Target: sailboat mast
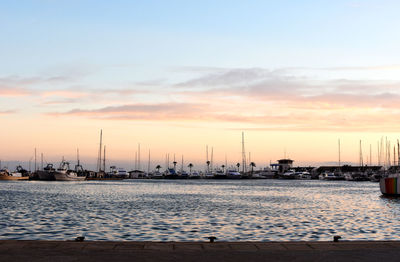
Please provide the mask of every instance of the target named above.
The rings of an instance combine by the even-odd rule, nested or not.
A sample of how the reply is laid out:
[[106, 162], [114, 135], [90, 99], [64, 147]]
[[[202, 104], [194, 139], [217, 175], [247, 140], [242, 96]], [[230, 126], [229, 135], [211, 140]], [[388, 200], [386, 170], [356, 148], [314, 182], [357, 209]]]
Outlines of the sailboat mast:
[[150, 172], [150, 150], [149, 148], [148, 161], [148, 169], [147, 167], [148, 171], [148, 175]]
[[140, 142], [138, 145], [138, 168], [136, 169], [141, 170], [140, 155]]
[[36, 173], [37, 170], [37, 156], [36, 147], [34, 150], [34, 156], [35, 160], [34, 169]]
[[181, 174], [183, 171], [183, 167], [184, 163], [183, 156], [182, 154], [182, 159], [181, 170]]
[[211, 155], [211, 160], [210, 167], [211, 165], [211, 170], [213, 170], [213, 148], [212, 146]]
[[340, 170], [341, 167], [341, 146], [340, 139], [338, 139], [338, 164]]
[[251, 152], [249, 152], [249, 157], [248, 162], [250, 165], [251, 161]]
[[103, 169], [105, 173], [106, 170], [106, 145], [104, 145], [104, 149], [103, 160]]
[[77, 164], [79, 167], [80, 163], [79, 152], [79, 148], [77, 148]]
[[98, 166], [98, 171], [101, 172], [102, 156], [102, 130], [101, 128], [100, 137], [99, 151], [97, 164]]
[[225, 152], [225, 173], [228, 167], [227, 164], [227, 156]]
[[400, 144], [398, 138], [397, 141], [397, 153], [398, 159], [397, 166], [400, 166]]
[[209, 167], [208, 160], [209, 162], [208, 153], [208, 145], [206, 145], [206, 158], [207, 168], [207, 172], [209, 171]]
[[135, 159], [134, 166], [134, 170], [137, 170], [137, 150], [135, 153]]
[[359, 160], [360, 167], [363, 167], [363, 162], [362, 147], [362, 143], [360, 139], [360, 147], [359, 151], [360, 149], [359, 155], [360, 159]]
[[242, 132], [242, 172], [245, 173], [246, 171], [246, 155], [245, 151], [244, 138], [244, 132]]

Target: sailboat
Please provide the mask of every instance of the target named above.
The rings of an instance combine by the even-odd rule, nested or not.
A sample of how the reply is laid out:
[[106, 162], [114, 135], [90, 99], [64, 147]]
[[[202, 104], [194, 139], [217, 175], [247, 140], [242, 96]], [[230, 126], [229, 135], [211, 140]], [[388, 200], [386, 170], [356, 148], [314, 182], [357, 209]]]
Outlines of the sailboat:
[[[207, 168], [204, 174], [203, 178], [207, 179], [211, 179], [214, 178], [214, 174], [212, 172], [212, 167], [213, 149], [212, 152], [211, 157], [211, 161], [209, 161], [208, 156], [208, 145], [206, 145], [206, 156], [207, 162], [206, 160]], [[210, 166], [211, 164], [211, 168], [210, 170]]]
[[[388, 174], [384, 177], [380, 179], [379, 184], [380, 186], [380, 190], [383, 195], [396, 197], [400, 197], [400, 173], [395, 173], [393, 174]], [[398, 141], [398, 145], [399, 147], [399, 143]], [[386, 145], [387, 147], [387, 142]]]
[[[120, 177], [108, 177], [105, 171], [106, 161], [106, 146], [103, 147], [102, 135], [102, 131], [101, 129], [100, 135], [100, 139], [98, 155], [97, 164], [97, 172], [95, 172], [94, 176], [91, 176], [87, 177], [87, 180], [121, 180], [124, 178]], [[102, 154], [103, 152], [103, 156], [102, 158]]]

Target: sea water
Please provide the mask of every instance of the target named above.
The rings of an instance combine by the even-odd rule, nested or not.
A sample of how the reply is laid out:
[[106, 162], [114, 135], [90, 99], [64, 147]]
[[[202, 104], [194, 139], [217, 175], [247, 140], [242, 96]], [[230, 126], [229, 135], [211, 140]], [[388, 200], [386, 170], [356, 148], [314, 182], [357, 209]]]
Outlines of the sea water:
[[124, 180], [122, 181], [86, 181], [82, 182], [34, 181], [0, 181], [0, 239], [72, 240], [78, 236], [85, 236], [86, 240], [139, 241], [207, 241], [207, 236], [215, 236], [220, 241], [315, 241], [332, 240], [334, 235], [340, 235], [345, 240], [398, 240], [400, 236], [400, 199], [382, 197], [378, 183], [364, 182], [305, 180]]

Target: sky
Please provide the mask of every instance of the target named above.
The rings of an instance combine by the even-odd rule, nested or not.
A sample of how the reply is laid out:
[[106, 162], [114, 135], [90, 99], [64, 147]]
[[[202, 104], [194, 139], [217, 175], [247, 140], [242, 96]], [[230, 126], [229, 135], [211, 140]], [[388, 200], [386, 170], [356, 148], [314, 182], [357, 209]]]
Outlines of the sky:
[[142, 167], [147, 161], [150, 150], [151, 165], [164, 164], [166, 154], [180, 162], [183, 154], [185, 163], [191, 162], [203, 169], [206, 159], [206, 144], [213, 153], [215, 165], [241, 162], [241, 133], [245, 132], [245, 148], [259, 168], [286, 156], [295, 160], [295, 165], [312, 165], [333, 164], [338, 161], [338, 142], [340, 138], [342, 162], [357, 164], [359, 160], [359, 143], [361, 139], [364, 162], [377, 162], [378, 141], [383, 137], [395, 145], [399, 137], [400, 123], [400, 33], [399, 1], [380, 0], [348, 1], [258, 1], [254, 0], [174, 1], [27, 0], [15, 1], [1, 0], [0, 7], [0, 117], [3, 127], [0, 131], [0, 160], [4, 163], [26, 162], [32, 160], [34, 149], [43, 154], [46, 162], [57, 163], [64, 157], [74, 163], [78, 147], [81, 159], [89, 168], [95, 165], [98, 152], [100, 129], [107, 149], [107, 164], [123, 166], [128, 169], [134, 168], [135, 156], [140, 143]]

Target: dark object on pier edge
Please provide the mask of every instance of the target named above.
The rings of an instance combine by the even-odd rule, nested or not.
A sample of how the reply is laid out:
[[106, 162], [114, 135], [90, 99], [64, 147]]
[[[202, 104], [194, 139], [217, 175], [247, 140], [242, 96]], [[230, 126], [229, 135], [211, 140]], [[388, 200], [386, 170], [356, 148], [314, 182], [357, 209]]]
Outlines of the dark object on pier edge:
[[333, 237], [333, 239], [334, 242], [339, 242], [339, 239], [341, 239], [341, 236], [337, 236], [339, 235]]
[[78, 236], [80, 237], [76, 237], [75, 240], [77, 242], [83, 242], [85, 238], [84, 236]]
[[210, 243], [213, 243], [217, 238], [213, 236], [209, 236], [211, 237], [207, 237], [210, 241]]

